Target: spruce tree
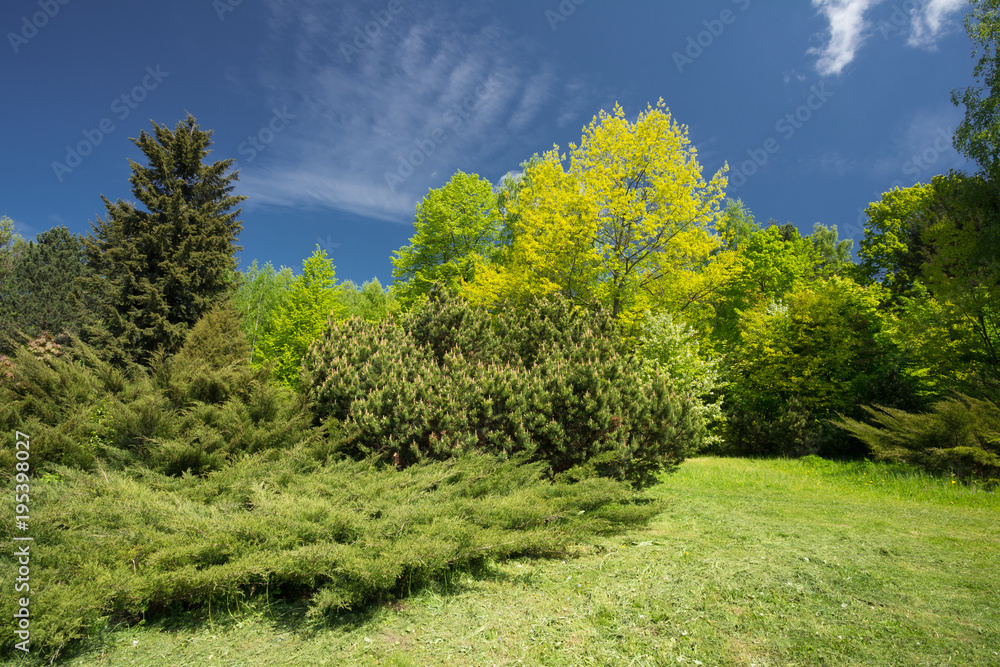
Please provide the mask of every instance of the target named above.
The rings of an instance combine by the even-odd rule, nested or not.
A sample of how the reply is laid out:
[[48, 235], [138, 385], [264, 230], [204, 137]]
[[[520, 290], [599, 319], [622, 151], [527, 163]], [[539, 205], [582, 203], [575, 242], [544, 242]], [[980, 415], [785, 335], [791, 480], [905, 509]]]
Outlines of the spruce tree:
[[78, 278], [88, 275], [88, 269], [83, 260], [83, 240], [62, 225], [38, 234], [36, 240], [24, 244], [11, 263], [9, 276], [0, 295], [0, 334], [6, 346], [25, 336], [34, 338], [46, 331], [54, 335], [79, 332], [90, 311]]
[[171, 355], [183, 344], [186, 334], [205, 312], [228, 298], [234, 287], [236, 241], [242, 228], [237, 204], [246, 197], [231, 194], [239, 173], [226, 174], [233, 162], [232, 158], [206, 165], [212, 132], [201, 130], [190, 114], [173, 129], [155, 124], [153, 135], [142, 131], [137, 139], [132, 139], [148, 160], [148, 167], [130, 160], [132, 192], [138, 203], [104, 200], [108, 217], [99, 220], [85, 240], [87, 261], [96, 276], [88, 285], [93, 292], [105, 295], [108, 302], [103, 314], [111, 348], [109, 356], [121, 363], [148, 364], [157, 348]]

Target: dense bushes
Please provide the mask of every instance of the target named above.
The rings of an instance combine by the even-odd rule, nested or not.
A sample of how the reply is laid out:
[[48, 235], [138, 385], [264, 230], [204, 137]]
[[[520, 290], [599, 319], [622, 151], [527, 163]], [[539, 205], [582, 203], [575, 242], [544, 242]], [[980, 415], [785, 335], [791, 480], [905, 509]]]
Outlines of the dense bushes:
[[374, 455], [403, 467], [425, 459], [441, 459], [470, 450], [506, 455], [525, 453], [531, 460], [547, 462], [550, 475], [584, 475], [596, 473], [640, 484], [651, 483], [658, 471], [675, 467], [705, 434], [688, 398], [670, 393], [664, 378], [643, 376], [638, 360], [627, 353], [612, 320], [604, 314], [578, 312], [562, 299], [539, 299], [518, 310], [499, 308], [492, 314], [445, 293], [438, 293], [413, 312], [374, 324], [356, 319], [330, 323], [304, 360], [302, 382], [319, 418], [342, 420], [348, 438], [343, 449], [354, 458]]
[[646, 377], [663, 376], [671, 392], [687, 397], [692, 403], [695, 416], [710, 433], [704, 440], [706, 448], [715, 448], [723, 442], [720, 434], [723, 424], [721, 392], [725, 384], [721, 377], [717, 359], [702, 357], [697, 330], [665, 313], [648, 312], [642, 322], [638, 350]]
[[[527, 465], [520, 461], [499, 462], [495, 457], [468, 457], [396, 471], [367, 462], [342, 461], [320, 465], [309, 450], [299, 446], [290, 450], [262, 452], [201, 477], [169, 477], [142, 469], [94, 474], [58, 467], [58, 478], [32, 482], [32, 552], [46, 555], [31, 561], [31, 651], [53, 660], [64, 646], [122, 624], [211, 605], [224, 609], [252, 596], [306, 601], [311, 615], [322, 615], [398, 598], [453, 570], [482, 567], [487, 561], [521, 555], [554, 556], [591, 536], [642, 524], [662, 508], [656, 503], [640, 503], [625, 486], [605, 479], [573, 484], [553, 484], [541, 478], [543, 464]], [[3, 631], [0, 652], [12, 653], [15, 595], [0, 596]], [[14, 559], [0, 561], [0, 581], [14, 581], [17, 565]], [[14, 517], [14, 494], [0, 495], [0, 513]]]
[[726, 397], [727, 437], [729, 447], [738, 454], [798, 456], [817, 453], [831, 458], [864, 455], [863, 445], [827, 422], [838, 413], [858, 416], [859, 405], [878, 402], [896, 407], [911, 407], [918, 403], [909, 382], [897, 370], [898, 357], [874, 291], [837, 277], [793, 289], [782, 302], [744, 313], [741, 319], [741, 340], [729, 369], [732, 383]]
[[[153, 357], [150, 370], [127, 377], [76, 339], [63, 346], [45, 338], [19, 350], [0, 375], [0, 429], [28, 431], [32, 442], [31, 531], [38, 552], [60, 555], [32, 561], [32, 648], [51, 660], [73, 643], [121, 623], [264, 595], [304, 601], [314, 616], [390, 600], [458, 568], [479, 568], [490, 560], [520, 555], [556, 555], [581, 538], [640, 524], [658, 512], [657, 504], [640, 502], [626, 483], [594, 478], [593, 472], [640, 482], [680, 461], [693, 432], [685, 431], [685, 407], [666, 394], [663, 385], [641, 385], [609, 337], [610, 322], [574, 315], [565, 304], [540, 303], [525, 317], [499, 317], [505, 324], [495, 329], [489, 314], [441, 297], [421, 311], [378, 324], [355, 319], [330, 328], [346, 337], [340, 359], [349, 356], [322, 393], [325, 423], [318, 426], [306, 400], [252, 367], [236, 314], [224, 307], [211, 311], [194, 326], [177, 355]], [[333, 446], [359, 457], [400, 455], [400, 469], [368, 461], [332, 460]], [[341, 442], [336, 417], [346, 416], [354, 439]], [[12, 623], [15, 600], [0, 599], [0, 612]], [[0, 512], [13, 518], [13, 493], [0, 499]], [[0, 562], [0, 579], [11, 580], [16, 562]], [[0, 470], [13, 470], [13, 452], [0, 452]], [[6, 632], [0, 650], [11, 653], [13, 632]], [[527, 340], [527, 332], [547, 332], [538, 340]]]
[[979, 400], [963, 395], [936, 402], [929, 413], [910, 413], [897, 409], [882, 407], [865, 409], [873, 424], [842, 417], [836, 423], [867, 444], [876, 458], [921, 466], [931, 472], [949, 474], [962, 478], [1000, 479], [1000, 407], [987, 400]]
[[[46, 340], [19, 350], [0, 382], [0, 428], [12, 433], [15, 429], [31, 433], [36, 444], [31, 459], [41, 465], [53, 463], [90, 470], [101, 460], [104, 466], [116, 467], [139, 463], [170, 474], [199, 473], [219, 468], [246, 453], [264, 449], [286, 449], [304, 439], [322, 447], [322, 434], [311, 426], [312, 418], [300, 396], [267, 381], [266, 371], [252, 371], [235, 313], [219, 308], [203, 317], [191, 330], [182, 349], [172, 357], [156, 357], [151, 371], [128, 376], [100, 358], [90, 347], [76, 339], [56, 349]], [[0, 469], [9, 469], [14, 457], [10, 449], [0, 452]]]

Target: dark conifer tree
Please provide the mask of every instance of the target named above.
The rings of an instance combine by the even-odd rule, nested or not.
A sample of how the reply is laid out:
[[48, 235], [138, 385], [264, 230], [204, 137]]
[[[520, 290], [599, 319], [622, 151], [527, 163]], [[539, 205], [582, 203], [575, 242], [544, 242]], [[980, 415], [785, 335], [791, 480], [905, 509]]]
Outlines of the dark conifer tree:
[[190, 114], [172, 130], [154, 123], [154, 134], [143, 132], [133, 141], [147, 158], [148, 167], [132, 161], [131, 190], [138, 203], [104, 200], [108, 217], [92, 225], [92, 234], [85, 239], [87, 262], [95, 274], [87, 288], [106, 299], [103, 317], [108, 338], [102, 344], [111, 346], [110, 357], [118, 362], [148, 364], [156, 349], [171, 354], [179, 350], [188, 332], [203, 314], [229, 297], [234, 288], [236, 242], [242, 227], [236, 205], [246, 197], [231, 195], [238, 173], [226, 174], [233, 162], [232, 158], [205, 165], [213, 132], [201, 130]]
[[88, 274], [88, 269], [84, 262], [82, 237], [72, 234], [64, 225], [39, 233], [36, 240], [23, 244], [12, 260], [9, 275], [0, 294], [0, 335], [5, 349], [12, 343], [23, 342], [26, 338], [34, 338], [46, 331], [55, 336], [64, 333], [78, 334], [89, 315], [89, 304], [78, 280]]

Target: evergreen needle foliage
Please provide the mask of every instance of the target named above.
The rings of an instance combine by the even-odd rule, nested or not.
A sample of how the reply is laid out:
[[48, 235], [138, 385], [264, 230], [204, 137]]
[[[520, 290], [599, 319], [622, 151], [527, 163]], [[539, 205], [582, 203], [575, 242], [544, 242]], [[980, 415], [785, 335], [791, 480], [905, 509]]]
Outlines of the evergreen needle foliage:
[[[102, 358], [91, 348], [77, 339], [54, 354], [48, 341], [19, 349], [0, 374], [0, 429], [29, 431], [33, 437], [32, 460], [91, 470], [100, 464], [114, 468], [140, 462], [168, 474], [202, 473], [219, 468], [251, 451], [288, 448], [303, 441], [325, 448], [322, 431], [311, 426], [312, 418], [302, 398], [288, 389], [274, 386], [268, 379], [266, 370], [252, 370], [236, 314], [222, 307], [207, 314], [191, 331], [179, 353], [170, 359], [161, 354], [153, 358], [153, 370], [129, 376]], [[14, 453], [10, 448], [0, 451], [0, 466], [12, 470]]]
[[436, 292], [423, 305], [403, 316], [372, 323], [353, 318], [341, 323], [332, 320], [303, 361], [302, 383], [320, 420], [343, 420], [346, 436], [342, 450], [356, 458], [375, 456], [403, 467], [425, 459], [440, 460], [472, 450], [507, 456], [519, 454], [547, 463], [549, 474], [579, 478], [598, 474], [642, 485], [652, 483], [659, 471], [674, 469], [704, 436], [704, 424], [695, 411], [691, 396], [671, 393], [665, 378], [643, 375], [640, 362], [627, 352], [613, 320], [605, 314], [575, 310], [563, 297], [539, 298], [518, 309], [500, 307], [495, 314], [443, 292]]
[[1000, 410], [995, 403], [962, 395], [936, 402], [928, 413], [910, 413], [897, 409], [882, 407], [865, 407], [871, 423], [841, 417], [835, 423], [867, 444], [876, 458], [919, 466], [932, 472], [949, 474], [962, 478], [1000, 479]]
[[[261, 452], [203, 477], [169, 477], [141, 468], [95, 474], [59, 467], [57, 481], [32, 484], [32, 550], [57, 556], [32, 560], [32, 649], [53, 660], [73, 643], [109, 628], [206, 606], [224, 609], [254, 596], [309, 600], [309, 615], [322, 616], [397, 598], [455, 570], [479, 569], [490, 561], [519, 556], [555, 556], [588, 537], [642, 525], [663, 508], [659, 503], [641, 502], [624, 484], [596, 479], [574, 484], [552, 484], [542, 478], [544, 465], [477, 455], [412, 467], [402, 472], [368, 462], [318, 463], [312, 452], [301, 447], [285, 452]], [[14, 595], [0, 599], [3, 629], [1, 653], [12, 653]], [[13, 494], [3, 494], [2, 509], [6, 529], [14, 513]], [[0, 580], [13, 581], [17, 563], [5, 558], [0, 567]]]
[[212, 307], [226, 300], [235, 287], [232, 280], [236, 267], [234, 252], [242, 249], [235, 244], [242, 228], [237, 206], [245, 197], [232, 195], [238, 175], [226, 173], [234, 161], [230, 159], [208, 164], [202, 162], [210, 152], [212, 131], [202, 131], [190, 114], [173, 129], [155, 124], [152, 136], [144, 131], [133, 141], [148, 159], [149, 167], [132, 162], [131, 191], [146, 210], [120, 199], [114, 203], [103, 197], [108, 217], [93, 224], [92, 234], [85, 239], [86, 262], [96, 276], [86, 281], [89, 291], [107, 298], [104, 310], [107, 332], [93, 331], [91, 340], [103, 339], [101, 351], [121, 365], [148, 365], [158, 348], [171, 355], [180, 348], [189, 329]]

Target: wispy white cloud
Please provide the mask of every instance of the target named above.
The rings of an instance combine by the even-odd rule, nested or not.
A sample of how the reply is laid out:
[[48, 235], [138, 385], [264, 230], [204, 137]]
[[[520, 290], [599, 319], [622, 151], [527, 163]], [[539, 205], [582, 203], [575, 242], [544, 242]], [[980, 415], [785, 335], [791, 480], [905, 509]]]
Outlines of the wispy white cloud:
[[964, 9], [968, 4], [967, 0], [928, 0], [922, 8], [911, 13], [911, 33], [907, 43], [912, 46], [926, 48], [934, 48], [938, 39], [945, 31], [951, 23], [950, 19], [951, 15]]
[[840, 153], [839, 151], [830, 151], [819, 156], [800, 160], [799, 165], [800, 169], [817, 172], [821, 174], [839, 177], [842, 177], [853, 172], [858, 166], [857, 161]]
[[[907, 45], [914, 47], [933, 49], [940, 38], [953, 23], [951, 16], [967, 7], [967, 0], [908, 0], [891, 4], [886, 0], [812, 0], [812, 4], [829, 23], [828, 33], [824, 36], [825, 42], [823, 46], [809, 49], [808, 54], [817, 56], [816, 68], [822, 76], [840, 75], [852, 63], [868, 37], [877, 29], [885, 35], [889, 31], [902, 31], [904, 27], [908, 27]], [[875, 7], [880, 5], [891, 9], [891, 14], [883, 18], [871, 16]]]
[[283, 104], [295, 118], [255, 161], [241, 165], [241, 188], [257, 203], [334, 208], [386, 220], [410, 222], [415, 204], [431, 187], [438, 187], [456, 170], [474, 171], [495, 168], [499, 173], [515, 167], [533, 151], [540, 126], [578, 112], [592, 96], [585, 84], [561, 81], [554, 66], [538, 62], [530, 44], [522, 43], [473, 11], [445, 13], [431, 3], [405, 2], [397, 14], [358, 13], [352, 9], [317, 0], [293, 3], [271, 0], [271, 39], [259, 77], [273, 104]]
[[841, 74], [844, 68], [852, 62], [863, 41], [866, 26], [865, 14], [881, 0], [813, 0], [813, 4], [828, 21], [830, 34], [828, 43], [824, 47], [810, 49], [809, 54], [818, 55], [817, 70], [824, 76]]

